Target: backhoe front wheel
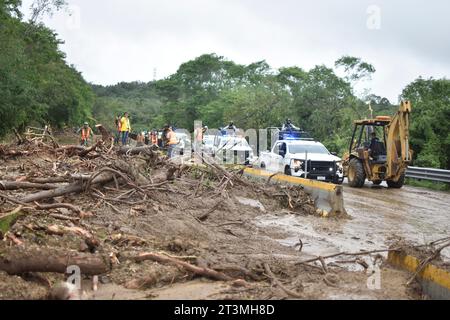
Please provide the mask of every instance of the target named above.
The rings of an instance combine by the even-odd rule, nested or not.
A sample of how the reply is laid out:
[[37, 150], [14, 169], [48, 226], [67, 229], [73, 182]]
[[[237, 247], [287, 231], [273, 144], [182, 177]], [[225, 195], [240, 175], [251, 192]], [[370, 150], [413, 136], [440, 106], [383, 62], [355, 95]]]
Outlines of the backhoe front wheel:
[[387, 180], [388, 187], [391, 188], [399, 189], [402, 188], [405, 182], [405, 174], [402, 174], [397, 182], [396, 182], [392, 180]]
[[355, 158], [354, 158], [350, 160], [348, 171], [348, 182], [350, 186], [350, 187], [357, 188], [361, 188], [365, 185], [366, 176], [363, 165], [361, 161]]

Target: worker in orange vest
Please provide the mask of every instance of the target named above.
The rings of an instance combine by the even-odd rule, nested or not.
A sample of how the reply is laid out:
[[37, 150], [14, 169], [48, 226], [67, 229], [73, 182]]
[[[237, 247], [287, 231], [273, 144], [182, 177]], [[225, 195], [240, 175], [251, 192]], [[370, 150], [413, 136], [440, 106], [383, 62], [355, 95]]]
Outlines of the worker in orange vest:
[[136, 140], [137, 142], [136, 147], [143, 147], [145, 144], [145, 132], [140, 132], [137, 136]]
[[93, 133], [92, 130], [89, 125], [88, 122], [85, 122], [83, 127], [78, 131], [81, 132], [81, 145], [84, 146], [88, 146], [88, 144], [89, 138], [93, 137]]
[[116, 134], [115, 135], [115, 144], [119, 144], [119, 142], [121, 138], [121, 115], [118, 115], [115, 119]]
[[202, 150], [204, 135], [207, 132], [208, 128], [207, 126], [203, 126], [195, 129], [194, 134], [195, 138], [194, 149], [195, 152], [201, 152]]
[[150, 142], [152, 146], [155, 145], [157, 146], [158, 144], [158, 135], [156, 131], [155, 130], [151, 132], [150, 137]]
[[167, 140], [168, 150], [168, 155], [169, 159], [173, 158], [174, 156], [174, 152], [176, 147], [179, 143], [176, 134], [171, 126], [169, 126], [167, 132], [166, 136]]

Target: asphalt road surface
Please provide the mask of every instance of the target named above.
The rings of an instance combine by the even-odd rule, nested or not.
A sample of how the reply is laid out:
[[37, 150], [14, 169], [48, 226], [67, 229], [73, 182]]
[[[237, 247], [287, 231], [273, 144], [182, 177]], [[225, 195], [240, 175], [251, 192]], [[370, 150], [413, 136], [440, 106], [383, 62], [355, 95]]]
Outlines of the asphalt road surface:
[[[361, 250], [376, 250], [386, 248], [394, 241], [398, 239], [405, 239], [419, 245], [450, 236], [450, 193], [407, 186], [401, 189], [388, 189], [386, 185], [374, 186], [368, 182], [363, 189], [352, 189], [344, 182], [344, 196], [345, 206], [352, 219], [346, 220], [321, 219], [316, 217], [305, 217], [289, 215], [275, 214], [263, 217], [257, 222], [261, 225], [283, 229], [290, 236], [279, 240], [286, 245], [293, 246], [298, 243], [300, 238], [304, 242], [303, 254], [312, 256], [332, 254], [344, 251], [357, 252]], [[450, 262], [450, 249], [446, 248], [442, 253], [444, 260]]]

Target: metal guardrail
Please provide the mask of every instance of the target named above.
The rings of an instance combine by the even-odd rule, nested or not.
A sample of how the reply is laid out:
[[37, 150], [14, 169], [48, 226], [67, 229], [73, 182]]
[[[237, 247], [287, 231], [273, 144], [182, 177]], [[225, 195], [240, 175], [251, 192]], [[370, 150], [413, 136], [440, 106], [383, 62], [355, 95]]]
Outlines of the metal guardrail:
[[409, 178], [439, 182], [450, 183], [450, 170], [445, 170], [428, 168], [412, 167], [408, 167], [406, 174], [406, 177]]

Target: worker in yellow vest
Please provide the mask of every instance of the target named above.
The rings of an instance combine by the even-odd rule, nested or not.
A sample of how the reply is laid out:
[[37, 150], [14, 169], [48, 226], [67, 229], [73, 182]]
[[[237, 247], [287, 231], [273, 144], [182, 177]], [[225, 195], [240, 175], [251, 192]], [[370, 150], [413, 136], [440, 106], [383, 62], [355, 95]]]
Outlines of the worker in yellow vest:
[[166, 137], [167, 139], [168, 151], [168, 155], [169, 159], [173, 158], [174, 156], [174, 152], [176, 147], [179, 143], [176, 134], [171, 126], [169, 126], [168, 129]]
[[130, 131], [131, 133], [131, 128], [129, 116], [128, 112], [125, 112], [123, 116], [120, 121], [120, 128], [122, 140], [122, 145], [124, 146], [128, 144], [128, 138]]
[[85, 122], [83, 127], [78, 131], [81, 132], [81, 145], [86, 147], [87, 145], [88, 147], [89, 138], [94, 136], [92, 130], [87, 122]]

